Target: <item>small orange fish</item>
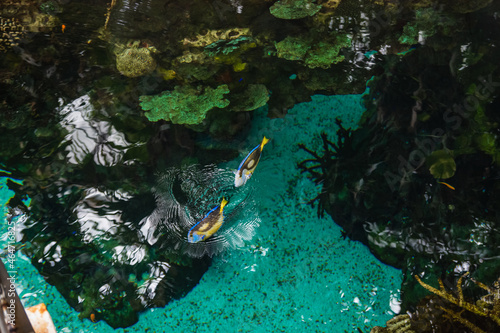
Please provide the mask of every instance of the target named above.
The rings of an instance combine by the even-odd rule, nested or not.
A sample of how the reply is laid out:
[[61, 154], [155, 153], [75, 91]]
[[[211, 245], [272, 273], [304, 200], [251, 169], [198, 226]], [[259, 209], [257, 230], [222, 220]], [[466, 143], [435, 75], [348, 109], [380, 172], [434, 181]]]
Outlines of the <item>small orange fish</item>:
[[61, 29], [62, 29], [62, 33], [66, 32], [65, 31], [66, 25], [62, 24]]
[[449, 189], [454, 190], [455, 190], [455, 187], [454, 187], [449, 184], [448, 183], [439, 181], [439, 182], [437, 183], [442, 184], [448, 187]]
[[95, 314], [93, 313], [91, 313], [90, 316], [91, 321], [95, 323], [96, 322], [95, 318]]

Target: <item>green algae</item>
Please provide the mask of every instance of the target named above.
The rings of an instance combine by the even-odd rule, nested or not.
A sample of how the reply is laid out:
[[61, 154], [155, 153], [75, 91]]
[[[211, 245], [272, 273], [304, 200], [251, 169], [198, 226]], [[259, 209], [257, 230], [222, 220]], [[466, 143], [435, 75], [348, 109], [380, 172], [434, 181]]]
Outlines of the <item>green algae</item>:
[[270, 8], [270, 13], [274, 16], [281, 19], [299, 19], [307, 17], [312, 16], [321, 10], [322, 6], [314, 3], [310, 0], [281, 0], [274, 3]]
[[145, 114], [150, 121], [156, 121], [163, 120], [170, 121], [175, 124], [182, 124], [193, 125], [200, 124], [205, 118], [208, 111], [216, 107], [223, 108], [229, 105], [229, 101], [223, 97], [230, 92], [228, 86], [224, 84], [214, 89], [210, 87], [205, 87], [199, 86], [195, 88], [188, 86], [176, 86], [173, 91], [166, 91], [158, 95], [152, 96], [140, 96], [142, 110], [148, 111]]

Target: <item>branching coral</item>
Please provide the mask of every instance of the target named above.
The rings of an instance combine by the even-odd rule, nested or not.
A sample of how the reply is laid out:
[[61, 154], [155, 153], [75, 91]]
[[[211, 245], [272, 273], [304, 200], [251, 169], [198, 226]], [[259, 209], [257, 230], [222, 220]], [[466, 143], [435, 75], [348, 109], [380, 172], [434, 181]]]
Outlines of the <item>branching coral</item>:
[[458, 279], [456, 288], [458, 296], [451, 291], [447, 291], [441, 279], [438, 279], [439, 289], [436, 288], [424, 282], [415, 274], [415, 278], [419, 283], [423, 287], [434, 294], [441, 297], [451, 303], [458, 306], [463, 310], [458, 312], [448, 308], [438, 307], [445, 312], [448, 319], [457, 321], [466, 326], [474, 332], [484, 332], [483, 330], [467, 319], [462, 316], [463, 311], [465, 310], [477, 315], [488, 318], [495, 322], [500, 328], [500, 293], [499, 282], [497, 281], [493, 288], [487, 286], [482, 283], [473, 280], [476, 284], [478, 286], [488, 292], [488, 294], [475, 304], [465, 300], [463, 293], [462, 286], [463, 278], [469, 274], [468, 271]]
[[499, 280], [491, 287], [479, 282], [473, 280], [476, 285], [489, 293], [474, 304], [466, 300], [462, 288], [462, 281], [469, 273], [467, 272], [458, 279], [456, 287], [456, 291], [450, 291], [445, 288], [442, 280], [438, 278], [439, 289], [432, 286], [424, 282], [415, 274], [416, 279], [422, 287], [439, 297], [433, 296], [425, 299], [425, 305], [418, 308], [416, 312], [402, 315], [398, 315], [386, 322], [386, 327], [374, 327], [369, 333], [376, 333], [403, 332], [407, 333], [414, 332], [455, 332], [459, 331], [458, 327], [451, 323], [458, 323], [466, 327], [470, 332], [479, 333], [483, 333], [493, 331], [498, 331], [500, 308], [500, 291]]
[[410, 316], [406, 314], [402, 315], [398, 315], [392, 318], [386, 322], [386, 327], [381, 327], [377, 326], [373, 328], [370, 333], [412, 333], [416, 332], [411, 329], [411, 325]]

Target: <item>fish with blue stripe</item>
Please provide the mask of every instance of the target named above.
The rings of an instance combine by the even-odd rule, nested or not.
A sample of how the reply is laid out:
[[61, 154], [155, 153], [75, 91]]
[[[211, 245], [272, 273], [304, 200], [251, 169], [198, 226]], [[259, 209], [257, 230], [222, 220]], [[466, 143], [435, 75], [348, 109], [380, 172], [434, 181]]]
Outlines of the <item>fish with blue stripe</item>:
[[224, 221], [223, 210], [226, 205], [229, 202], [223, 198], [221, 204], [215, 207], [207, 213], [203, 219], [198, 222], [189, 230], [187, 238], [189, 243], [197, 243], [201, 241], [205, 241], [218, 231], [222, 225]]
[[235, 187], [239, 187], [245, 184], [251, 177], [257, 166], [259, 162], [262, 151], [264, 147], [269, 141], [264, 135], [262, 142], [251, 151], [241, 163], [238, 169], [235, 173]]

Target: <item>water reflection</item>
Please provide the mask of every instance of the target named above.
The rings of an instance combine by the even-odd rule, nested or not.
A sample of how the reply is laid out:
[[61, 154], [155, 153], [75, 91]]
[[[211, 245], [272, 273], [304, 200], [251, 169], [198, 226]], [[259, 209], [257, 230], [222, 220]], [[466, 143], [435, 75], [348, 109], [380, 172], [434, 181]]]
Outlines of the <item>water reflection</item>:
[[103, 192], [95, 188], [90, 188], [85, 190], [85, 195], [82, 201], [74, 208], [75, 220], [80, 226], [80, 231], [83, 235], [82, 241], [89, 243], [98, 237], [104, 239], [109, 240], [116, 235], [120, 226], [124, 224], [122, 220], [122, 211], [118, 209], [113, 209], [109, 206], [120, 201], [125, 202], [132, 198], [132, 195], [119, 191], [109, 191]]
[[101, 120], [94, 119], [95, 110], [88, 95], [84, 95], [76, 99], [58, 110], [60, 114], [64, 117], [60, 123], [68, 132], [61, 145], [67, 144], [66, 151], [68, 152], [67, 157], [69, 163], [74, 164], [82, 163], [88, 155], [93, 155], [93, 159], [96, 164], [109, 167], [117, 164], [122, 161], [124, 153], [130, 148], [139, 144], [133, 145], [127, 141], [124, 134], [116, 130], [110, 122]]

